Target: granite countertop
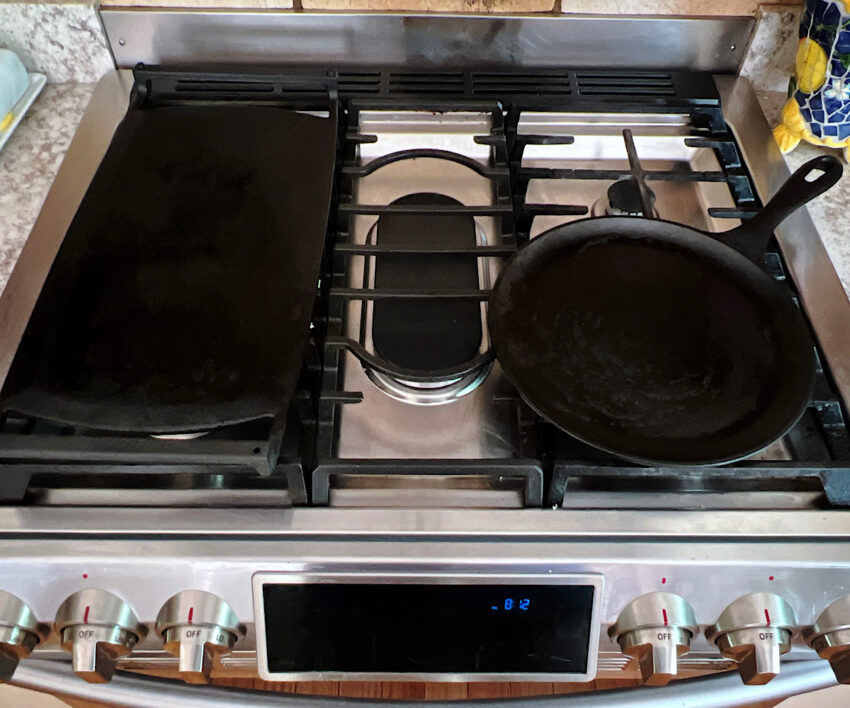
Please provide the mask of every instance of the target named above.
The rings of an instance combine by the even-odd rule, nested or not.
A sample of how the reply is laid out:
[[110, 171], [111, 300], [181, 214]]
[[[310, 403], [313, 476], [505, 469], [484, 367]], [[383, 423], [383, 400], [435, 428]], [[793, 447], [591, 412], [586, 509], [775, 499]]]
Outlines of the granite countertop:
[[[75, 131], [94, 90], [94, 84], [84, 83], [48, 84], [0, 154], [0, 222], [4, 226], [0, 235], [0, 292], [4, 286], [30, 231]], [[829, 192], [811, 203], [809, 209], [846, 290], [850, 293], [850, 231], [846, 214], [850, 200], [850, 169], [841, 182]], [[785, 99], [784, 93], [762, 91], [757, 94], [770, 124], [775, 124]], [[794, 169], [824, 149], [803, 143], [786, 157], [790, 167]]]
[[67, 149], [93, 93], [95, 84], [85, 83], [47, 84], [0, 153], [0, 280], [0, 292], [4, 288], [12, 269], [38, 215]]

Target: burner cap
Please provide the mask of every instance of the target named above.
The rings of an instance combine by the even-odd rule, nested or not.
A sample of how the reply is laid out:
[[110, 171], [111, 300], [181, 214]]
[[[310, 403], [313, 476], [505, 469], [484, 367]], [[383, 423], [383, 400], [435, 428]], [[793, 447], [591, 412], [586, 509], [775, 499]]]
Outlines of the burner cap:
[[[626, 178], [616, 182], [609, 187], [607, 194], [609, 204], [606, 212], [610, 215], [644, 215], [640, 197], [639, 186], [634, 178]], [[647, 187], [650, 203], [653, 207], [655, 203], [655, 193]]]

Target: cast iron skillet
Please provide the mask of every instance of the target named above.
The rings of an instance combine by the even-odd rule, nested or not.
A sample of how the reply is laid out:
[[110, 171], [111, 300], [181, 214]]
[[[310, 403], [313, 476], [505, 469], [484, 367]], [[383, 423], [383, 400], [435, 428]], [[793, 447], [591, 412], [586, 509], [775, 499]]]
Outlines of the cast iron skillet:
[[724, 234], [708, 234], [674, 223], [637, 217], [601, 217], [564, 224], [530, 241], [507, 262], [489, 298], [489, 329], [496, 356], [510, 381], [533, 409], [572, 436], [626, 459], [643, 463], [692, 465], [717, 464], [743, 458], [764, 448], [794, 425], [808, 403], [814, 378], [814, 351], [807, 324], [786, 290], [762, 269], [765, 247], [776, 226], [795, 210], [835, 184], [843, 173], [840, 162], [832, 156], [813, 158], [790, 178], [757, 216]]

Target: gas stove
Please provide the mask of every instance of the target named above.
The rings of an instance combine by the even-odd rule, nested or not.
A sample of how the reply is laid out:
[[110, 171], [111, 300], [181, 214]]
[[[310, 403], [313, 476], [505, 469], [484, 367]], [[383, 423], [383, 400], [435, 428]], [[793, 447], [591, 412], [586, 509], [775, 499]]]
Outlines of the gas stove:
[[[155, 433], [88, 427], [7, 411], [0, 427], [0, 458], [6, 482], [0, 491], [0, 591], [0, 622], [17, 633], [0, 641], [3, 656], [25, 657], [13, 679], [33, 686], [55, 681], [76, 692], [63, 657], [72, 651], [74, 672], [91, 681], [109, 680], [116, 667], [157, 675], [179, 670], [187, 681], [253, 676], [274, 680], [588, 681], [596, 677], [641, 677], [648, 683], [727, 672], [736, 665], [747, 683], [764, 684], [787, 666], [768, 687], [734, 694], [747, 701], [829, 682], [829, 668], [811, 647], [832, 659], [842, 680], [844, 600], [819, 621], [819, 613], [847, 592], [850, 448], [846, 417], [850, 372], [845, 335], [850, 306], [808, 214], [798, 212], [777, 231], [764, 266], [800, 302], [817, 340], [818, 370], [811, 404], [793, 430], [756, 456], [720, 467], [649, 467], [628, 463], [573, 439], [534, 413], [504, 377], [489, 345], [486, 302], [503, 264], [520, 246], [556, 225], [603, 214], [653, 215], [710, 232], [724, 231], [750, 217], [787, 174], [753, 94], [744, 80], [707, 72], [731, 67], [688, 61], [666, 70], [650, 54], [642, 71], [558, 67], [540, 57], [512, 65], [489, 58], [466, 66], [322, 64], [210, 70], [203, 49], [190, 64], [136, 49], [133, 58], [173, 63], [118, 71], [103, 78], [0, 304], [4, 377], [51, 263], [116, 127], [128, 110], [177, 105], [273, 105], [338, 120], [334, 195], [298, 385], [283, 415], [201, 430]], [[161, 686], [117, 675], [103, 699], [155, 701]], [[132, 13], [104, 13], [115, 46], [125, 46]], [[729, 697], [715, 678], [692, 689]], [[149, 32], [166, 32], [153, 12]], [[209, 702], [219, 695], [208, 687], [197, 691]]]

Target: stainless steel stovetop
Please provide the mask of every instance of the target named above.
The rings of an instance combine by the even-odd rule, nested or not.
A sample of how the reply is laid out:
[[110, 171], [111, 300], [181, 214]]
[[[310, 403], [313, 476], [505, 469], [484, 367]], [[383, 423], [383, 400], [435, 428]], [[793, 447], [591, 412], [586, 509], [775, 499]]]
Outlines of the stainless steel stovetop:
[[[622, 465], [564, 440], [544, 447], [529, 439], [536, 425], [488, 358], [484, 305], [478, 365], [435, 382], [412, 381], [367, 367], [343, 339], [357, 340], [372, 354], [373, 301], [350, 294], [374, 287], [375, 215], [350, 209], [352, 255], [334, 288], [343, 288], [335, 368], [322, 371], [318, 449], [313, 461], [275, 458], [272, 444], [249, 437], [217, 440], [203, 452], [249, 470], [266, 485], [234, 484], [228, 473], [207, 469], [196, 485], [185, 476], [111, 486], [85, 474], [94, 464], [131, 475], [158, 463], [169, 445], [191, 446], [192, 440], [136, 440], [130, 465], [126, 445], [97, 447], [97, 438], [45, 436], [42, 448], [24, 445], [22, 429], [0, 441], [9, 481], [28, 465], [29, 492], [21, 501], [0, 507], [0, 589], [25, 601], [33, 615], [0, 601], [0, 624], [18, 628], [17, 638], [0, 635], [1, 650], [42, 632], [44, 639], [18, 668], [14, 680], [136, 705], [225, 700], [212, 688], [179, 691], [118, 676], [106, 687], [89, 687], [69, 675], [62, 640], [74, 646], [77, 668], [97, 679], [113, 665], [154, 675], [180, 668], [189, 679], [261, 675], [292, 680], [326, 679], [553, 680], [528, 674], [271, 672], [266, 665], [258, 578], [325, 577], [444, 586], [465, 579], [590, 578], [595, 591], [587, 669], [561, 678], [639, 677], [639, 662], [624, 653], [607, 631], [617, 620], [632, 644], [656, 649], [654, 673], [690, 677], [724, 673], [737, 663], [705, 635], [730, 603], [745, 596], [739, 618], [714, 630], [759, 655], [757, 666], [740, 653], [743, 675], [758, 683], [778, 671], [779, 651], [787, 649], [780, 676], [764, 687], [735, 691], [728, 678], [676, 685], [616, 702], [690, 700], [692, 705], [726, 705], [776, 696], [830, 683], [831, 671], [808, 645], [809, 628], [829, 604], [849, 592], [850, 551], [842, 419], [850, 393], [850, 304], [805, 209], [783, 223], [768, 265], [794, 285], [819, 341], [825, 387], [800, 430], [734, 468], [668, 470]], [[677, 177], [650, 181], [659, 216], [710, 231], [726, 230], [755, 206], [745, 198], [748, 184], [767, 197], [788, 174], [751, 89], [743, 79], [716, 75], [723, 113], [745, 166], [729, 161], [687, 111], [525, 111], [517, 121], [516, 137], [550, 135], [553, 140], [527, 140], [519, 168], [529, 170], [523, 209], [535, 218], [517, 225], [530, 238], [559, 223], [604, 210], [608, 188], [629, 170], [622, 130], [630, 129], [644, 169]], [[488, 110], [420, 111], [365, 107], [352, 133], [378, 137], [359, 142], [351, 204], [385, 204], [411, 193], [438, 192], [484, 212], [475, 216], [475, 243], [494, 255], [478, 259], [478, 287], [488, 290], [513, 242], [505, 240], [491, 166], [493, 144], [476, 138], [499, 130]], [[133, 75], [121, 70], [103, 78], [0, 304], [1, 370], [6, 371], [41, 284], [71, 218], [127, 104]], [[465, 164], [423, 154], [368, 171], [391, 153], [412, 148], [460, 153]], [[116, 45], [152, 47], [127, 32], [126, 12], [104, 17]], [[692, 623], [667, 594], [632, 607], [641, 622], [621, 613], [640, 595], [672, 592], [693, 607]], [[840, 606], [824, 627], [841, 650], [847, 617]], [[688, 652], [671, 665], [679, 636], [665, 631], [695, 624]], [[176, 627], [180, 659], [165, 651], [160, 633]], [[546, 179], [545, 173], [573, 174], [598, 170], [591, 179]], [[662, 630], [640, 642], [629, 633], [646, 628]], [[73, 483], [58, 473], [61, 465], [74, 467]], [[182, 591], [205, 591], [217, 597], [192, 593], [162, 607]], [[80, 590], [87, 592], [59, 611], [64, 599]], [[639, 616], [664, 611], [654, 622]]]

